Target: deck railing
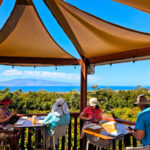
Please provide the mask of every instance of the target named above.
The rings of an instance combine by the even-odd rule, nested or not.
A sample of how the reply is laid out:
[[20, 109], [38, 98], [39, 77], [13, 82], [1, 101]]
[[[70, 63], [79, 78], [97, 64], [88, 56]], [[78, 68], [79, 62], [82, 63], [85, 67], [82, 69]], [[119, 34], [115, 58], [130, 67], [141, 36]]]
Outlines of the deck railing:
[[[77, 150], [80, 146], [80, 119], [78, 118], [79, 114], [80, 113], [71, 113], [71, 119], [70, 123], [68, 127], [67, 134], [67, 149], [70, 150]], [[20, 145], [21, 150], [26, 150], [24, 149], [30, 150], [35, 149], [35, 137], [35, 132], [38, 132], [33, 128], [27, 128], [25, 129], [24, 129], [21, 136]], [[138, 142], [134, 137], [129, 134], [127, 134], [124, 138], [124, 142], [123, 140], [115, 142], [113, 144], [111, 149], [123, 150], [123, 142], [125, 146], [137, 146], [137, 142]], [[135, 123], [119, 119], [116, 119], [109, 117], [103, 115], [103, 120], [107, 119], [108, 120], [115, 120], [121, 123], [133, 125], [135, 125]], [[65, 138], [64, 137], [59, 139], [59, 150], [65, 150], [65, 146], [64, 142]], [[37, 142], [41, 143], [42, 139], [41, 133], [39, 131], [38, 135], [38, 139], [36, 139], [36, 140], [40, 140]], [[35, 114], [38, 116], [44, 116], [48, 114], [46, 114]], [[34, 114], [25, 114], [28, 116], [32, 116]], [[85, 149], [85, 144], [84, 142], [82, 150], [83, 149]], [[39, 150], [41, 147], [40, 143], [38, 146]], [[82, 143], [81, 144], [82, 146]]]

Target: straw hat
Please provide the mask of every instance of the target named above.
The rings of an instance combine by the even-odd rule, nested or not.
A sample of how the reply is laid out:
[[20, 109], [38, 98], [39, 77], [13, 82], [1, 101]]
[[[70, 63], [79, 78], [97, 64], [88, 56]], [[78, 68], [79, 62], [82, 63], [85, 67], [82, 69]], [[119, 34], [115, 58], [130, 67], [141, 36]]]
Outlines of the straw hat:
[[143, 93], [142, 95], [138, 95], [135, 103], [137, 105], [146, 105], [150, 103], [150, 99], [146, 99], [145, 95]]
[[97, 99], [98, 98], [91, 98], [89, 101], [89, 105], [91, 106], [95, 106], [100, 104], [99, 103]]

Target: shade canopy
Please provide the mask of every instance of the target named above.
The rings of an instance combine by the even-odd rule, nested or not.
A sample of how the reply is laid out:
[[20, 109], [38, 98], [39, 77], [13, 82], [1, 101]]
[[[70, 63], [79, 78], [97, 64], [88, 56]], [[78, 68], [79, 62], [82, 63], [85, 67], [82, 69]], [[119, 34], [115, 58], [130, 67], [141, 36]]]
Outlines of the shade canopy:
[[150, 0], [112, 0], [126, 5], [127, 5], [135, 8], [150, 14]]
[[[107, 64], [114, 61], [119, 62], [123, 62], [133, 60], [144, 60], [149, 58], [150, 54], [150, 34], [139, 32], [122, 27], [108, 22], [96, 17], [77, 8], [73, 6], [62, 0], [43, 0], [49, 9], [72, 42], [80, 55], [82, 59], [86, 59], [88, 63], [95, 64]], [[14, 8], [9, 18], [4, 26], [0, 32], [0, 64], [23, 65], [70, 65], [79, 64], [81, 61], [76, 59], [66, 52], [58, 45], [47, 31], [39, 17], [37, 13], [31, 0], [17, 0]], [[48, 17], [46, 21], [51, 21]]]
[[141, 56], [150, 55], [150, 34], [139, 32], [121, 27], [111, 23], [105, 21], [92, 15], [80, 10], [77, 8], [61, 0], [45, 0], [46, 5], [47, 5], [59, 23], [73, 43], [80, 54], [82, 58], [88, 58], [90, 63], [95, 63], [114, 60], [117, 59], [123, 59]]
[[35, 8], [33, 7], [32, 3], [28, 3], [24, 4], [20, 3], [20, 1], [17, 1], [15, 6], [9, 18], [3, 28], [1, 29], [0, 34], [0, 63], [4, 64], [19, 65], [33, 65], [33, 64], [37, 66], [46, 65], [67, 65], [78, 64], [76, 59], [72, 56], [63, 50], [54, 40], [50, 35], [47, 30], [44, 26], [37, 13]]

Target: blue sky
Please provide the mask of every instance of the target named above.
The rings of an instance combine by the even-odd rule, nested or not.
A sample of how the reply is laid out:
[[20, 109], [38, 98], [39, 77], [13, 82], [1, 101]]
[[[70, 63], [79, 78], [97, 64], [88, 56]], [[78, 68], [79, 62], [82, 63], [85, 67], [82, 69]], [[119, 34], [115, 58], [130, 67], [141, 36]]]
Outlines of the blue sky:
[[[132, 29], [144, 32], [150, 33], [150, 15], [130, 7], [108, 0], [65, 0], [68, 2], [77, 7], [98, 17], [113, 23]], [[145, 61], [140, 61], [133, 63], [132, 62], [128, 63], [114, 64], [112, 66], [108, 65], [102, 66], [96, 66], [94, 75], [88, 75], [88, 84], [90, 85], [94, 84], [103, 85], [142, 85], [142, 86], [146, 85], [150, 85], [150, 80], [149, 76], [150, 72], [150, 60]], [[12, 68], [12, 66], [8, 66], [0, 65], [0, 81], [4, 81], [12, 79], [25, 78], [30, 78], [51, 80], [56, 81], [71, 82], [76, 84], [80, 84], [80, 66], [77, 66], [75, 70], [74, 66], [57, 67], [57, 71], [54, 67], [38, 67], [34, 69], [34, 67], [16, 67]], [[63, 31], [59, 26], [56, 21], [48, 10], [44, 4], [42, 0], [33, 0], [34, 3], [44, 23], [48, 30], [59, 45], [72, 55], [78, 58], [80, 57], [72, 44]], [[8, 18], [10, 13], [13, 8], [15, 0], [9, 1], [11, 0], [4, 0], [0, 8], [0, 30]]]

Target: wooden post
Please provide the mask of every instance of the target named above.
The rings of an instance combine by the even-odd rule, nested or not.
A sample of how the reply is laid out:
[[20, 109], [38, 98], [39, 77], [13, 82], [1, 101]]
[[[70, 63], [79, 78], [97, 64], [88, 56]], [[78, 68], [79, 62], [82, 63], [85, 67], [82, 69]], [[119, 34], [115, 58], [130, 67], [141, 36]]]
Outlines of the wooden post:
[[80, 88], [81, 86], [80, 91], [80, 111], [81, 111], [86, 107], [87, 103], [87, 64], [86, 59], [82, 59], [81, 64], [81, 84]]
[[[87, 104], [87, 61], [86, 59], [82, 59], [81, 64], [81, 84], [80, 88], [81, 86], [80, 91], [80, 111], [81, 113], [86, 106]], [[85, 150], [85, 138], [81, 140], [80, 141], [80, 149]], [[80, 130], [81, 130], [83, 126], [83, 122], [81, 119], [80, 121]]]
[[0, 5], [1, 5], [3, 0], [0, 0]]

